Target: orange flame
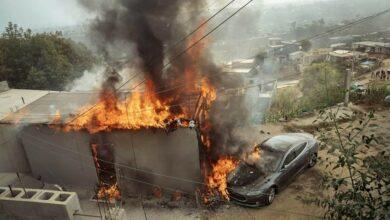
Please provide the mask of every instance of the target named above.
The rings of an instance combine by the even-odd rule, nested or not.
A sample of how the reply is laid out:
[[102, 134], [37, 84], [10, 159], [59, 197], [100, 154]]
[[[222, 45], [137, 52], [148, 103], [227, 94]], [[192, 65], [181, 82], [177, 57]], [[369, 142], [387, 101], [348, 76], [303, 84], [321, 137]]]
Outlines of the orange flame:
[[56, 112], [53, 118], [52, 123], [53, 124], [60, 124], [61, 122], [61, 115], [60, 110], [56, 110]]
[[171, 201], [179, 201], [182, 197], [182, 193], [180, 191], [176, 191], [172, 194]]
[[[154, 95], [148, 94], [134, 93], [124, 101], [113, 103], [107, 103], [106, 96], [102, 96], [100, 101], [93, 107], [87, 106], [81, 109], [81, 114], [73, 120], [70, 121], [65, 127], [65, 131], [86, 129], [91, 133], [95, 133], [101, 131], [109, 131], [113, 129], [121, 129], [136, 130], [142, 128], [164, 128], [168, 123], [185, 116], [184, 113], [178, 114], [172, 114], [168, 105], [159, 100]], [[108, 109], [107, 106], [111, 106]]]
[[[184, 118], [189, 119], [193, 117], [185, 106], [180, 106], [180, 111], [173, 111], [170, 106], [173, 103], [177, 103], [181, 99], [173, 100], [183, 94], [175, 94], [171, 99], [167, 98], [161, 99], [154, 94], [155, 88], [153, 83], [150, 79], [146, 78], [146, 93], [135, 92], [125, 99], [120, 99], [115, 90], [109, 91], [103, 91], [97, 104], [81, 108], [78, 116], [65, 123], [60, 127], [66, 131], [75, 131], [85, 129], [90, 133], [96, 133], [102, 131], [110, 131], [114, 129], [135, 130], [143, 128], [165, 128], [172, 122]], [[191, 49], [187, 56], [183, 77], [186, 83], [183, 93], [187, 95], [192, 95], [197, 92], [200, 92], [201, 104], [198, 111], [196, 111], [195, 119], [201, 121], [200, 126], [200, 133], [201, 141], [207, 150], [206, 153], [210, 153], [212, 142], [209, 135], [213, 127], [210, 119], [209, 110], [214, 101], [217, 99], [217, 92], [209, 78], [205, 77], [206, 74], [202, 73], [200, 62], [202, 58], [205, 43], [204, 41]], [[227, 175], [236, 167], [238, 162], [234, 159], [229, 157], [223, 157], [214, 164], [212, 164], [212, 170], [207, 169], [208, 166], [203, 166], [205, 177], [205, 181], [209, 191], [217, 190], [223, 198], [228, 199], [227, 186]], [[114, 197], [121, 195], [116, 184], [106, 188], [100, 189], [99, 194], [104, 195], [105, 193]], [[206, 27], [202, 25], [202, 28], [194, 37], [189, 40], [188, 44], [191, 45], [203, 36]], [[96, 157], [94, 159], [98, 169], [100, 167]], [[161, 190], [154, 190], [157, 195], [162, 194]], [[171, 83], [173, 84], [178, 83], [175, 78]], [[92, 149], [94, 155], [96, 155], [96, 150]], [[188, 126], [185, 122], [182, 126]], [[196, 83], [199, 79], [201, 83]]]
[[212, 174], [208, 177], [206, 185], [207, 185], [209, 189], [217, 189], [224, 199], [229, 200], [229, 198], [227, 190], [227, 177], [231, 171], [232, 172], [237, 166], [238, 165], [238, 161], [230, 157], [221, 157], [216, 163], [212, 165]]
[[111, 200], [113, 199], [120, 200], [121, 198], [120, 192], [118, 187], [117, 184], [112, 185], [107, 187], [104, 187], [104, 186], [100, 188], [98, 194], [97, 194], [99, 199], [104, 199], [104, 198], [110, 201]]
[[260, 157], [260, 149], [257, 147], [255, 147], [252, 152], [249, 152], [246, 156], [244, 160], [249, 164], [253, 165], [254, 164], [258, 161], [259, 161]]
[[161, 198], [163, 195], [162, 189], [159, 187], [153, 187], [152, 191], [154, 196], [157, 198]]

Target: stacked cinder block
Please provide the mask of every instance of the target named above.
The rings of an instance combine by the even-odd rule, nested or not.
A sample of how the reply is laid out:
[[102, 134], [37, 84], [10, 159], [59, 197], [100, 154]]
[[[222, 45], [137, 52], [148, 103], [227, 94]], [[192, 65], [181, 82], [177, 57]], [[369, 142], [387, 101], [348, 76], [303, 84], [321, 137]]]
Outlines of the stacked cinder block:
[[74, 192], [68, 192], [37, 189], [32, 189], [12, 188], [12, 192], [8, 187], [0, 187], [0, 213], [5, 213], [6, 216], [13, 219], [21, 219], [36, 220], [47, 219], [70, 220], [74, 220], [74, 212], [82, 212], [77, 194]]

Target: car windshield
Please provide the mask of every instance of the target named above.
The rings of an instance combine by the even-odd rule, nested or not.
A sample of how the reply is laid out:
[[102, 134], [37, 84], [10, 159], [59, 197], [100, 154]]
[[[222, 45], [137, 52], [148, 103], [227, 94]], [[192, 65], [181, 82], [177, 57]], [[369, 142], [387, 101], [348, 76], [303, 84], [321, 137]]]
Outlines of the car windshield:
[[259, 165], [264, 172], [275, 172], [277, 169], [283, 157], [283, 153], [282, 152], [273, 150], [273, 149], [261, 146], [260, 147], [260, 156]]

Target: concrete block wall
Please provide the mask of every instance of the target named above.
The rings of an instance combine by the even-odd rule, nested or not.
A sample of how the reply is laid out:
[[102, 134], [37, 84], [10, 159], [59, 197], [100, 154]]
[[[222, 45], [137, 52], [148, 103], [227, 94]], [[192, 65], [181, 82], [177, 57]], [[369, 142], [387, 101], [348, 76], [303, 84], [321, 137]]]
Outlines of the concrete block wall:
[[[116, 166], [118, 183], [123, 194], [136, 195], [146, 188], [149, 193], [152, 186], [159, 186], [173, 190], [184, 191], [192, 194], [199, 185], [195, 182], [201, 182], [198, 141], [196, 130], [184, 128], [167, 133], [163, 130], [144, 129], [136, 131], [113, 131], [100, 134], [102, 141], [111, 144], [116, 162], [124, 166]], [[46, 182], [68, 186], [79, 187], [92, 191], [97, 181], [97, 177], [89, 143], [91, 136], [87, 132], [81, 131], [68, 133], [54, 130], [44, 125], [32, 125], [24, 128], [20, 136], [34, 177], [40, 176]], [[136, 169], [143, 170], [147, 172], [136, 171]], [[162, 174], [155, 175], [151, 173]], [[171, 178], [166, 176], [176, 177]]]
[[18, 137], [19, 131], [20, 133], [21, 128], [16, 125], [10, 124], [0, 124], [0, 172], [16, 172], [25, 173], [30, 172], [30, 168], [27, 160], [25, 152]]
[[163, 193], [172, 193], [176, 190], [185, 192], [193, 195], [196, 188], [200, 186], [198, 183], [202, 181], [200, 168], [198, 143], [196, 131], [192, 129], [182, 128], [169, 133], [162, 130], [153, 131], [149, 130], [144, 130], [128, 132], [122, 131], [116, 131], [108, 136], [109, 141], [113, 144], [116, 162], [125, 166], [116, 166], [120, 169], [119, 176], [117, 175], [118, 182], [121, 189], [124, 194], [135, 195], [141, 192], [150, 193], [154, 186], [162, 188]]
[[94, 163], [89, 145], [89, 134], [86, 132], [64, 132], [55, 130], [50, 128], [45, 125], [31, 125], [24, 128], [20, 134], [21, 141], [25, 150], [31, 169], [32, 175], [36, 178], [41, 177], [44, 182], [61, 185], [67, 187], [73, 187], [87, 189], [93, 191], [96, 183], [98, 182]]
[[0, 187], [0, 213], [4, 213], [6, 218], [16, 219], [37, 220], [45, 219], [74, 220], [74, 212], [82, 212], [77, 194], [73, 192], [66, 192], [49, 190], [33, 189], [26, 189], [26, 194], [23, 188], [12, 188], [12, 194], [9, 188], [4, 187]]

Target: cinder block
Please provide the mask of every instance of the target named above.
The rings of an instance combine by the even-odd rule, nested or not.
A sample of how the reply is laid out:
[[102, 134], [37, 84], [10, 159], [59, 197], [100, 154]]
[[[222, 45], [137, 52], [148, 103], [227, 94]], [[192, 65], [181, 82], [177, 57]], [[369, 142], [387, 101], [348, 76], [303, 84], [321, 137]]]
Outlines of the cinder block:
[[33, 189], [25, 189], [27, 193], [21, 188], [13, 188], [12, 192], [8, 189], [4, 187], [0, 187], [0, 205], [1, 209], [6, 215], [11, 217], [32, 220], [48, 219], [71, 220], [75, 219], [73, 215], [76, 211], [81, 213], [81, 208], [77, 194], [74, 192], [66, 192], [49, 190]]

